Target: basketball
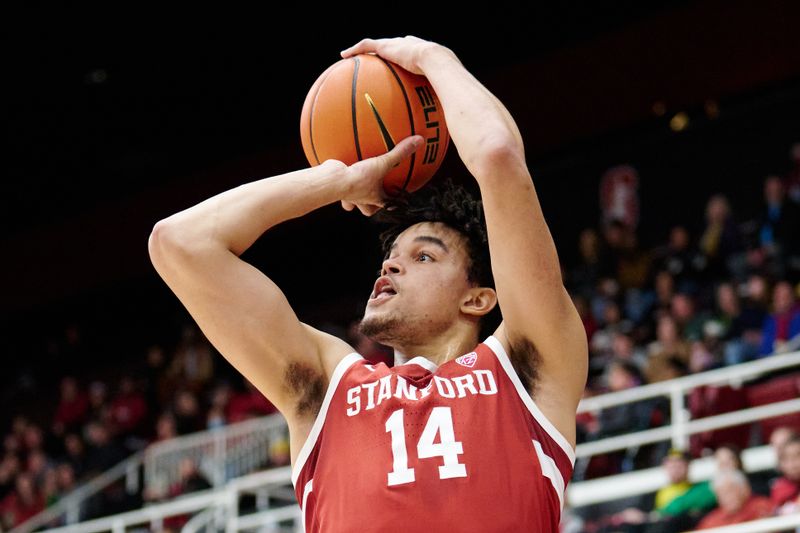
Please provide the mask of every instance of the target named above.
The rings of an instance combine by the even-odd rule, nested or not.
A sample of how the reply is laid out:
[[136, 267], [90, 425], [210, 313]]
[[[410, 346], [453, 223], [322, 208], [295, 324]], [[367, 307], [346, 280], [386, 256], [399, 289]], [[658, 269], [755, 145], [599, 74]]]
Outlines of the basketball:
[[306, 157], [313, 167], [329, 159], [335, 159], [350, 165], [358, 161], [386, 153], [404, 138], [416, 134], [422, 135], [426, 142], [413, 154], [388, 173], [384, 179], [384, 190], [389, 195], [395, 195], [402, 191], [412, 192], [424, 186], [433, 176], [439, 167], [447, 151], [449, 139], [443, 111], [433, 88], [424, 76], [413, 74], [399, 66], [372, 54], [361, 54], [335, 62], [319, 76], [306, 96], [301, 115], [301, 140]]

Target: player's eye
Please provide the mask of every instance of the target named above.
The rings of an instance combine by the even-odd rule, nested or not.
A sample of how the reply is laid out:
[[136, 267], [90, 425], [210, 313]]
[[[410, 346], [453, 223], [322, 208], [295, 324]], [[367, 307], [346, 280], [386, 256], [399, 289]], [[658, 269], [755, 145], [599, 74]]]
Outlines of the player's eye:
[[418, 259], [422, 260], [422, 258], [427, 258], [428, 261], [430, 261], [434, 259], [426, 253], [425, 252], [421, 252], [417, 254]]

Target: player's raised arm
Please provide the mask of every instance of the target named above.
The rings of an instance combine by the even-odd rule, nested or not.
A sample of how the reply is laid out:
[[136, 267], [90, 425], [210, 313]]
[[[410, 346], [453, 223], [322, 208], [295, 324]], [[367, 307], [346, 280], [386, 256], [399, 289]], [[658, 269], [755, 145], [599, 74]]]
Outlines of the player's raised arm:
[[[314, 408], [310, 396], [324, 391], [332, 371], [339, 359], [353, 350], [345, 342], [300, 322], [279, 287], [260, 271], [239, 258], [266, 230], [282, 222], [335, 202], [341, 202], [346, 209], [355, 205], [366, 214], [372, 214], [383, 202], [382, 178], [391, 166], [411, 154], [422, 139], [417, 135], [401, 141], [390, 153], [348, 166], [338, 161], [326, 161], [322, 165], [248, 183], [221, 193], [156, 223], [147, 244], [154, 268], [187, 309], [212, 344], [288, 418], [314, 414], [301, 412]], [[276, 250], [274, 261], [287, 260], [280, 250]]]
[[451, 50], [438, 44], [409, 36], [395, 39], [366, 39], [342, 52], [343, 56], [373, 52], [412, 71], [426, 76], [439, 97], [451, 137], [460, 157], [479, 185], [486, 219], [492, 265], [498, 300], [503, 319], [498, 335], [505, 335], [511, 344], [527, 340], [533, 344], [540, 356], [536, 394], [537, 403], [563, 433], [574, 442], [574, 416], [587, 376], [588, 354], [586, 335], [577, 312], [563, 284], [556, 248], [547, 225], [526, 163], [522, 139], [514, 120], [504, 105], [468, 71]]

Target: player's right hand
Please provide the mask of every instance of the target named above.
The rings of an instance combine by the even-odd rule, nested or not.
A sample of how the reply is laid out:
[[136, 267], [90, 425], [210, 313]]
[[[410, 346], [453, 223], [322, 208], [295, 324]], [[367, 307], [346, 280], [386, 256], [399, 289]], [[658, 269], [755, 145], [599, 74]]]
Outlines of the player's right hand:
[[342, 208], [351, 212], [356, 206], [365, 216], [370, 216], [382, 208], [386, 199], [388, 198], [383, 186], [383, 179], [386, 174], [406, 158], [411, 156], [424, 142], [424, 138], [419, 135], [414, 135], [405, 138], [398, 142], [392, 150], [384, 154], [359, 161], [346, 168], [345, 177], [348, 183], [348, 192], [345, 198], [341, 199]]

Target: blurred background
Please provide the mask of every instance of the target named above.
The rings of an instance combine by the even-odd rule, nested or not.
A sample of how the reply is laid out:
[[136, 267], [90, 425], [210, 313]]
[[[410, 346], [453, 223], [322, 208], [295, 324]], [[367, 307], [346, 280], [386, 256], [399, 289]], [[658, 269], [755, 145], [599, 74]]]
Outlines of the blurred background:
[[[567, 286], [583, 313], [592, 351], [592, 372], [587, 397], [615, 390], [606, 368], [623, 356], [635, 386], [760, 359], [791, 339], [792, 325], [765, 330], [770, 314], [795, 313], [800, 279], [800, 4], [789, 0], [677, 2], [551, 3], [522, 15], [518, 10], [462, 11], [463, 19], [427, 8], [383, 18], [370, 13], [310, 17], [299, 8], [257, 17], [229, 13], [210, 23], [189, 23], [190, 12], [170, 19], [154, 11], [104, 16], [67, 12], [8, 21], [4, 87], [5, 164], [0, 313], [3, 370], [0, 374], [0, 434], [5, 435], [0, 482], [0, 498], [19, 492], [20, 476], [52, 502], [68, 492], [70, 475], [82, 481], [155, 442], [275, 412], [207, 342], [177, 299], [155, 273], [147, 253], [147, 239], [155, 222], [238, 184], [306, 167], [299, 136], [299, 116], [308, 89], [325, 68], [339, 59], [338, 51], [365, 37], [416, 36], [445, 44], [511, 111], [524, 137], [528, 164], [561, 259]], [[361, 214], [344, 212], [337, 203], [272, 229], [242, 256], [279, 284], [302, 321], [342, 336], [379, 360], [388, 351], [359, 338], [353, 329], [373, 285], [380, 258], [376, 226]], [[586, 479], [659, 464], [666, 450], [658, 447], [633, 465], [621, 459], [583, 464]], [[452, 146], [438, 174], [469, 178]], [[640, 427], [615, 428], [622, 432], [658, 426], [657, 404]], [[592, 417], [583, 420], [586, 440], [604, 435]], [[332, 282], [309, 290], [304, 280], [319, 275]], [[73, 468], [66, 481], [50, 480], [64, 463]], [[275, 448], [274, 465], [287, 463], [282, 450]], [[26, 512], [18, 511], [3, 526], [18, 524]], [[709, 449], [695, 441], [694, 458]], [[743, 446], [767, 442], [762, 434]]]

